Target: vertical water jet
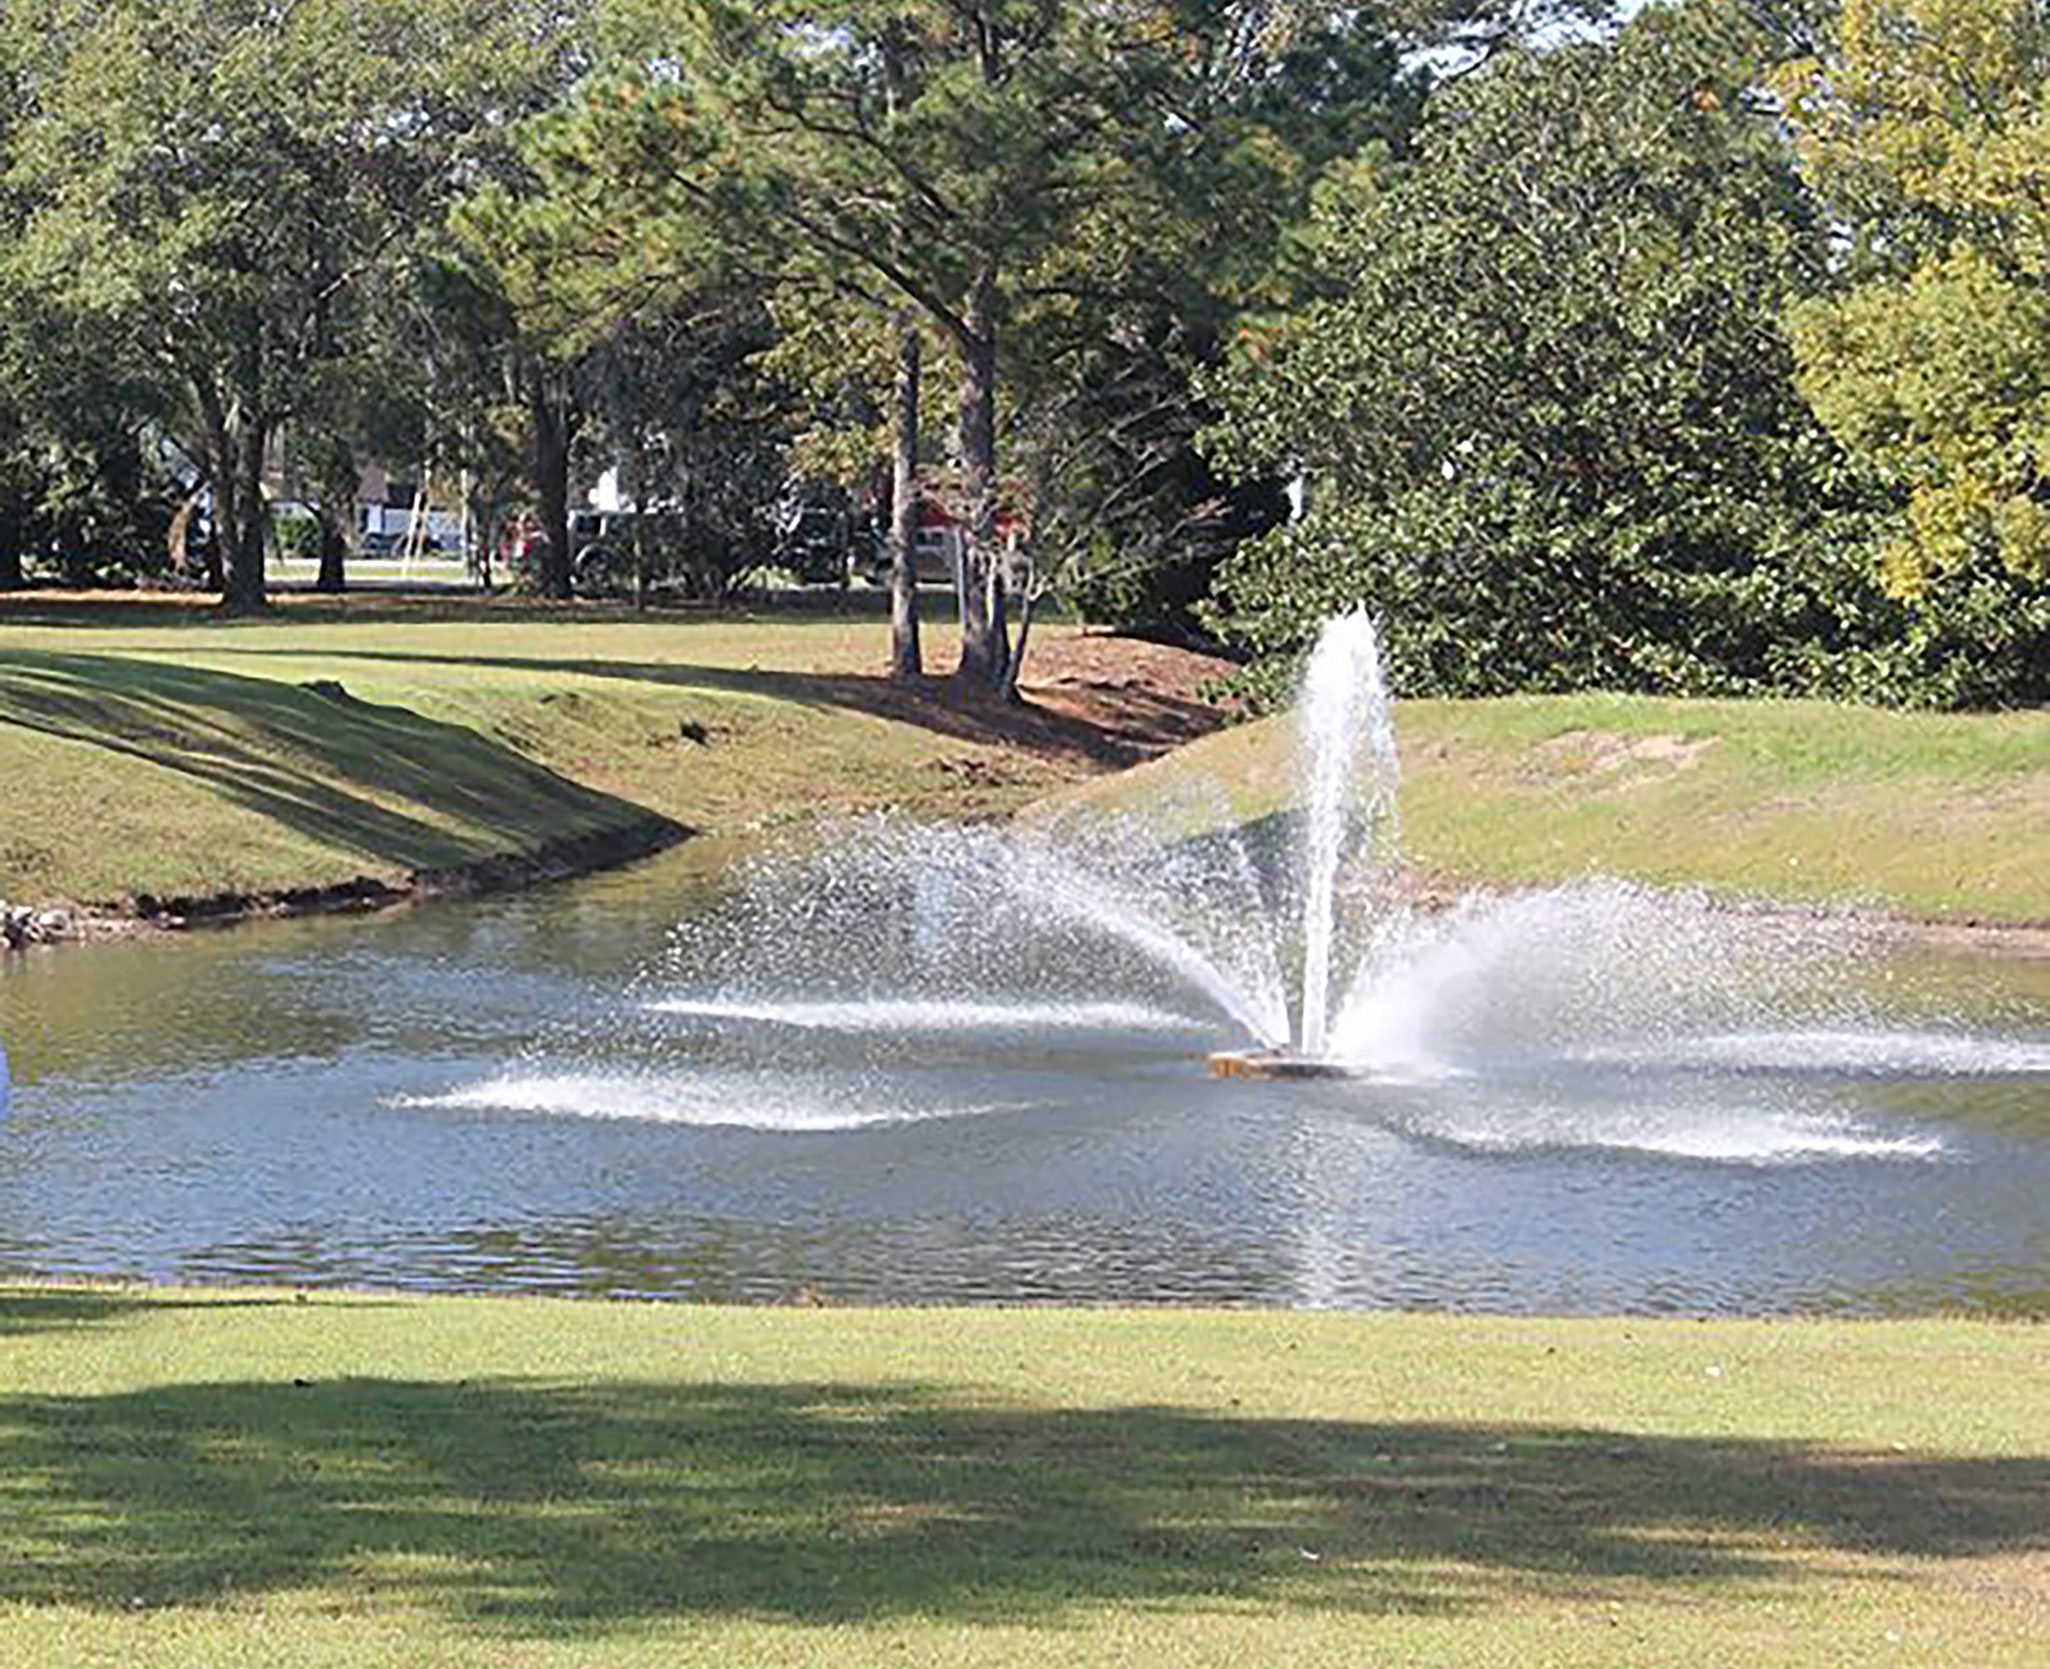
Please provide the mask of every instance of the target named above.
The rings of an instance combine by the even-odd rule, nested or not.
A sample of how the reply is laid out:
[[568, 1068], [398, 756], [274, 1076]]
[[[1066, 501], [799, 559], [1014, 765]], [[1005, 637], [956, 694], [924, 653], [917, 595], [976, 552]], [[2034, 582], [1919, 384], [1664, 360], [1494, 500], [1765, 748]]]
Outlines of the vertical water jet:
[[1327, 1050], [1332, 962], [1342, 943], [1339, 885], [1354, 864], [1393, 865], [1396, 849], [1398, 765], [1389, 699], [1374, 622], [1362, 609], [1327, 623], [1310, 658], [1296, 714], [1305, 799], [1301, 865], [1303, 962], [1297, 1045], [1302, 1055], [1317, 1059]]

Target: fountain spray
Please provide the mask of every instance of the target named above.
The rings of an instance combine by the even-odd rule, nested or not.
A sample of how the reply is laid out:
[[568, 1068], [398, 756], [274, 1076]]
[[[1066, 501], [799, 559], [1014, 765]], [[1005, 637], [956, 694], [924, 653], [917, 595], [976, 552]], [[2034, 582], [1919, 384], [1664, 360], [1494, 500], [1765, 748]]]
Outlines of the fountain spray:
[[1304, 789], [1301, 836], [1297, 855], [1302, 961], [1300, 1008], [1293, 1049], [1285, 1052], [1224, 1053], [1212, 1057], [1212, 1070], [1223, 1076], [1317, 1076], [1340, 1071], [1328, 1058], [1332, 965], [1355, 947], [1340, 944], [1340, 886], [1363, 864], [1386, 870], [1396, 862], [1399, 772], [1390, 701], [1373, 620], [1362, 608], [1327, 622], [1310, 657], [1296, 710], [1298, 757]]

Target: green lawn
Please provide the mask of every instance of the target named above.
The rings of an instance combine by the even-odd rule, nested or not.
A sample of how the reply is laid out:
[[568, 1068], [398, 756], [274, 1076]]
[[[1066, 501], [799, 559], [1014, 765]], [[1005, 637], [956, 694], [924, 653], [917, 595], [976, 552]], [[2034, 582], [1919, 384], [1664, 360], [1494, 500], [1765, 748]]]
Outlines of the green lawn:
[[[1454, 883], [1531, 884], [1607, 874], [1762, 898], [1863, 905], [1932, 918], [2050, 921], [2050, 710], [1976, 716], [1900, 713], [1806, 701], [1696, 701], [1591, 695], [1399, 703], [1404, 845], [1410, 860]], [[1286, 717], [1240, 727], [1054, 802], [1117, 806], [1160, 791], [1178, 779], [1208, 776], [1226, 787], [1235, 816], [1255, 820], [1286, 804], [1295, 783], [1292, 730]]]
[[0, 1294], [0, 1662], [231, 1665], [1208, 1664], [2036, 1665], [2050, 1624], [2050, 1331], [2002, 1324], [1506, 1320], [1243, 1312], [737, 1310], [658, 1305], [15, 1288]]
[[127, 895], [265, 891], [405, 875], [662, 820], [685, 828], [725, 834], [825, 812], [894, 803], [977, 815], [1007, 810], [1073, 775], [1057, 757], [1022, 755], [976, 715], [949, 716], [904, 699], [879, 676], [887, 628], [876, 618], [636, 619], [628, 611], [361, 599], [340, 605], [298, 598], [272, 618], [240, 623], [177, 602], [10, 604], [0, 610], [0, 780], [9, 784], [7, 817], [0, 824], [0, 898], [111, 901]]
[[[872, 614], [635, 618], [628, 610], [359, 597], [344, 604], [297, 597], [268, 620], [234, 623], [186, 602], [10, 600], [0, 607], [0, 780], [10, 785], [0, 831], [0, 897], [38, 901], [270, 891], [406, 874], [638, 827], [728, 833], [886, 803], [954, 815], [1000, 815], [1095, 771], [1084, 737], [1054, 727], [1024, 749], [1001, 716], [904, 695], [880, 676], [886, 627]], [[1956, 716], [1893, 713], [1810, 702], [1704, 702], [1571, 696], [1400, 704], [1406, 846], [1413, 861], [1453, 883], [1522, 884], [1604, 873], [1778, 899], [1869, 905], [1923, 917], [2050, 921], [2050, 712]], [[1187, 775], [1216, 776], [1247, 818], [1274, 811], [1294, 781], [1285, 719], [1213, 736], [1165, 761], [1070, 792], [1117, 801]]]

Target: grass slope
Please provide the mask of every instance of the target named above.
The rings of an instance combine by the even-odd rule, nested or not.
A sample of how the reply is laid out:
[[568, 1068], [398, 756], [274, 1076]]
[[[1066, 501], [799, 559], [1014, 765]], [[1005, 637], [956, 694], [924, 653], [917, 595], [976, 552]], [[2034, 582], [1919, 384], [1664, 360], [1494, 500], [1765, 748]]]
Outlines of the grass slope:
[[[1706, 887], [1735, 895], [1875, 906], [1932, 918], [2050, 920], [2050, 711], [1968, 716], [1901, 713], [1802, 701], [1697, 701], [1591, 695], [1399, 704], [1404, 849], [1412, 862], [1459, 882], [1543, 883], [1598, 873]], [[1117, 806], [1160, 791], [1178, 778], [1211, 777], [1225, 786], [1235, 814], [1250, 821], [1285, 806], [1294, 787], [1293, 732], [1286, 717], [1240, 727], [1055, 803]]]
[[1057, 761], [1025, 756], [967, 725], [946, 728], [890, 705], [888, 688], [870, 674], [881, 657], [885, 629], [873, 620], [637, 621], [627, 614], [410, 605], [400, 609], [298, 602], [270, 620], [236, 623], [177, 604], [15, 607], [0, 619], [0, 780], [10, 785], [0, 836], [0, 898], [105, 901], [136, 893], [257, 892], [408, 874], [624, 828], [653, 816], [721, 833], [826, 811], [895, 803], [977, 813], [1005, 810], [1071, 776]]
[[2050, 1332], [1995, 1324], [1503, 1320], [1267, 1313], [731, 1310], [519, 1300], [422, 1300], [0, 1289], [0, 1661], [25, 1664], [221, 1665], [1226, 1664], [2036, 1665], [2050, 1625]]

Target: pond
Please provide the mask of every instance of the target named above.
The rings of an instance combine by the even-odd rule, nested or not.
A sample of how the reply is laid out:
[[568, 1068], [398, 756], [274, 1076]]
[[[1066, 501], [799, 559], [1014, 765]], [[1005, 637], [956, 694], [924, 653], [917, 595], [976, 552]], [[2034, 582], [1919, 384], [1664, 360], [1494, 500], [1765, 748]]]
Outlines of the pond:
[[499, 900], [105, 945], [0, 961], [0, 1034], [12, 1059], [13, 1103], [0, 1129], [0, 1274], [763, 1300], [1203, 1303], [1609, 1313], [2050, 1313], [2050, 965], [1851, 941], [1788, 958], [1769, 948], [1771, 1000], [1695, 1001], [1710, 972], [1759, 952], [1624, 888], [1493, 905], [1409, 955], [1375, 1009], [1376, 1064], [1356, 1078], [1303, 1084], [1216, 1080], [1207, 1052], [1247, 1043], [1246, 1029], [1182, 980], [1089, 952], [1101, 989], [1077, 992], [1030, 954], [1000, 986], [918, 985], [893, 960], [917, 954], [916, 933], [824, 916], [763, 945], [759, 901], [735, 914], [728, 851], [706, 842], [625, 873]]

